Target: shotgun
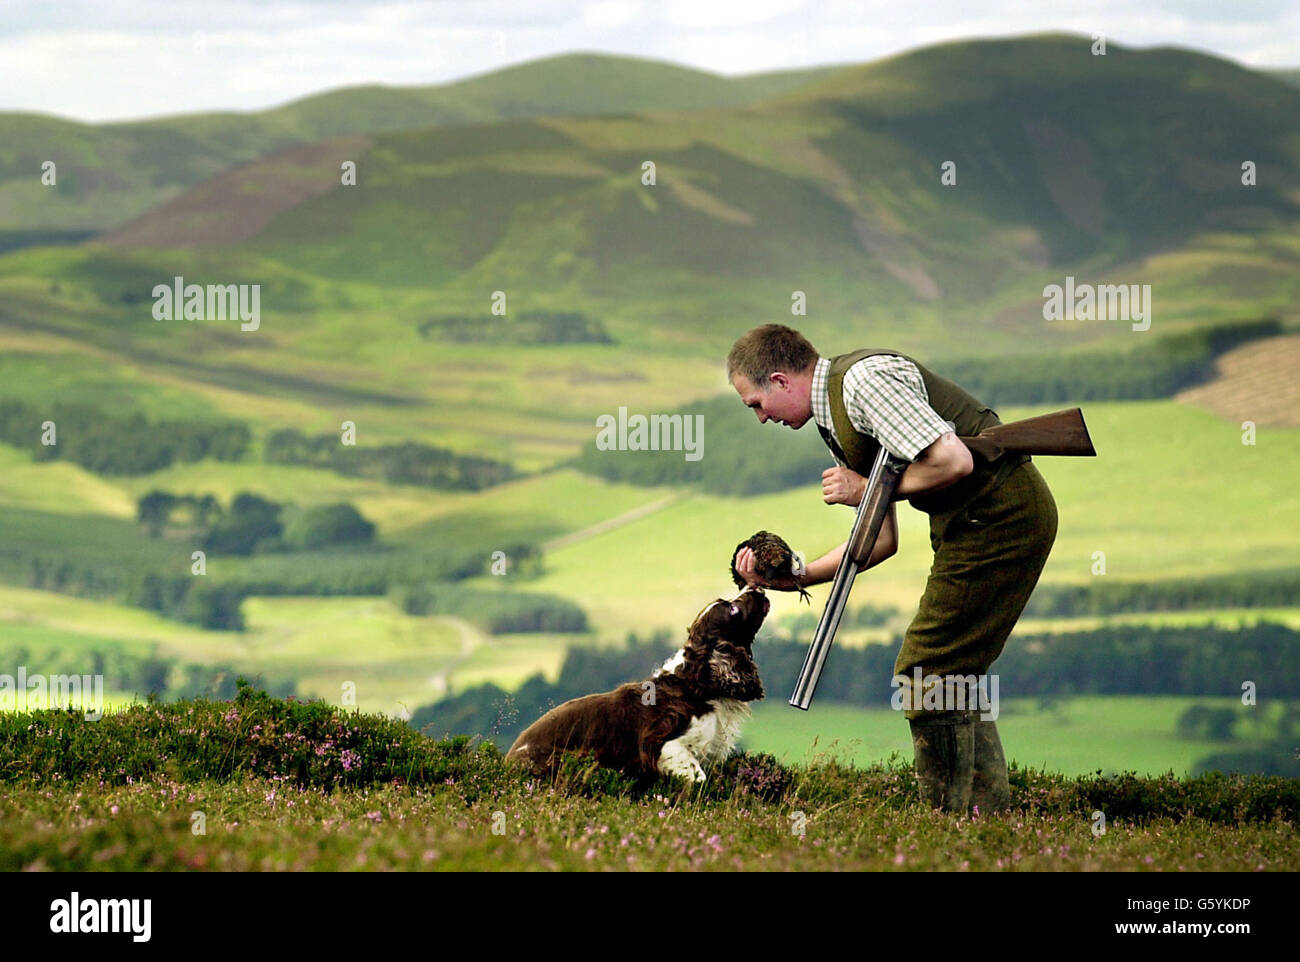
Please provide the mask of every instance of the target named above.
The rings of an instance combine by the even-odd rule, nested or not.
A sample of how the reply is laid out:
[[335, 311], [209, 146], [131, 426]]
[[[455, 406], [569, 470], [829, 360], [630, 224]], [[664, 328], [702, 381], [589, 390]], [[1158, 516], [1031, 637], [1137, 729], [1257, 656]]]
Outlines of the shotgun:
[[1005, 453], [1039, 454], [1053, 456], [1095, 456], [1096, 454], [1080, 409], [1074, 408], [990, 427], [976, 436], [958, 438], [970, 449], [991, 461]]
[[884, 445], [880, 445], [847, 543], [832, 584], [831, 592], [808, 651], [789, 704], [804, 711], [808, 709], [860, 564], [868, 560], [902, 474], [909, 462], [898, 459], [889, 454]]
[[[824, 610], [820, 619], [789, 704], [802, 710], [808, 710], [859, 567], [869, 559], [902, 474], [910, 462], [895, 458], [881, 445], [877, 454]], [[1066, 456], [1096, 456], [1080, 408], [1075, 408], [991, 427], [972, 437], [958, 437], [972, 451], [991, 461], [1006, 453], [1015, 453]]]

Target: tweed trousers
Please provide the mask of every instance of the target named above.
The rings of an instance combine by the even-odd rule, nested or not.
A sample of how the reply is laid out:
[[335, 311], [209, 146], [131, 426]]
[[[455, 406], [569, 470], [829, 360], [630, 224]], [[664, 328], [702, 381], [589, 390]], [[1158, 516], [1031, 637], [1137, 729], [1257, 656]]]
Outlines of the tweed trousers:
[[[907, 693], [918, 667], [922, 676], [985, 676], [1002, 651], [1035, 586], [1055, 540], [1058, 520], [1056, 505], [1045, 480], [1031, 461], [1025, 461], [1009, 473], [1002, 483], [954, 513], [931, 515], [931, 542], [935, 558], [917, 612], [907, 630], [895, 664], [895, 673]], [[919, 692], [911, 692], [912, 702], [904, 698], [905, 715], [909, 720], [925, 716]]]

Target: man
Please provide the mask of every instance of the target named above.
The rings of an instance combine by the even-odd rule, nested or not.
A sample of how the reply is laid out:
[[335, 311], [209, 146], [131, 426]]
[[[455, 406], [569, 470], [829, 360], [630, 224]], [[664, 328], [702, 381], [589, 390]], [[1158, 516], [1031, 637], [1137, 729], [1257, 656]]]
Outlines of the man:
[[[932, 806], [955, 812], [1000, 810], [1010, 804], [1007, 766], [994, 720], [979, 717], [982, 712], [944, 702], [941, 710], [911, 687], [914, 674], [952, 679], [986, 675], [1028, 600], [1056, 537], [1057, 511], [1050, 490], [1028, 455], [1004, 455], [991, 463], [971, 453], [959, 439], [1001, 422], [993, 411], [953, 383], [896, 351], [861, 350], [826, 359], [797, 330], [771, 323], [750, 331], [734, 343], [727, 360], [728, 380], [762, 424], [772, 419], [796, 431], [813, 418], [839, 466], [822, 473], [823, 501], [858, 506], [879, 444], [908, 463], [895, 494], [929, 515], [934, 562], [916, 615], [908, 627], [894, 669], [913, 738], [916, 770], [923, 797]], [[847, 543], [808, 564], [804, 584], [832, 581]], [[865, 569], [895, 554], [898, 537], [893, 504]], [[737, 570], [750, 584], [789, 591], [792, 581], [769, 582], [754, 574], [752, 553], [744, 550], [737, 558]]]

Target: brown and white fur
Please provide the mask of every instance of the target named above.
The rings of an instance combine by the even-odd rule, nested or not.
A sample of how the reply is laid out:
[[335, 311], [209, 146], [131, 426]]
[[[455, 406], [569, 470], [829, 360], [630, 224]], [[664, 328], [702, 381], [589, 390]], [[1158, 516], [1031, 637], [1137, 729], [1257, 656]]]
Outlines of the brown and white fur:
[[689, 629], [687, 643], [646, 681], [626, 683], [611, 691], [570, 700], [551, 710], [518, 736], [506, 756], [540, 775], [552, 771], [565, 751], [592, 756], [602, 765], [644, 778], [662, 774], [678, 775], [692, 782], [704, 782], [706, 767], [727, 757], [739, 736], [741, 727], [749, 712], [748, 702], [763, 698], [763, 689], [750, 647], [770, 607], [761, 590], [748, 587], [733, 599], [717, 599], [699, 613]]

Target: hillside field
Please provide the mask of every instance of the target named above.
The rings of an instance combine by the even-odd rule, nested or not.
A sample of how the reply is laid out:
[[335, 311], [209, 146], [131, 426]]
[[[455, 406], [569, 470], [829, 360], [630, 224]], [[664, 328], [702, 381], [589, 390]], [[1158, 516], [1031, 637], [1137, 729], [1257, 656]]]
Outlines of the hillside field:
[[[665, 632], [675, 645], [704, 604], [736, 592], [727, 567], [736, 543], [766, 528], [812, 559], [846, 539], [854, 511], [822, 503], [819, 466], [748, 496], [674, 475], [643, 487], [586, 459], [602, 414], [671, 412], [725, 398], [738, 420], [707, 409], [703, 466], [730, 466], [726, 442], [775, 463], [818, 438], [745, 415], [724, 377], [727, 348], [750, 327], [775, 321], [800, 328], [825, 357], [872, 344], [907, 352], [935, 370], [999, 369], [1015, 404], [987, 397], [1003, 422], [1082, 405], [1098, 458], [1035, 458], [1056, 496], [1061, 528], [1041, 582], [1046, 587], [1149, 584], [1169, 590], [1205, 578], [1300, 571], [1300, 436], [1295, 369], [1300, 353], [1300, 156], [1300, 88], [1197, 50], [1112, 48], [1099, 71], [1083, 35], [942, 43], [876, 62], [739, 77], [592, 53], [544, 59], [444, 85], [325, 90], [270, 110], [91, 125], [30, 113], [0, 113], [0, 525], [0, 672], [112, 669], [108, 705], [143, 727], [170, 717], [149, 690], [185, 699], [245, 677], [318, 703], [306, 709], [392, 737], [367, 743], [377, 759], [415, 733], [397, 722], [434, 701], [491, 682], [504, 714], [530, 677], [556, 679], [572, 646], [608, 648]], [[1209, 754], [1264, 746], [1267, 726], [1239, 725], [1235, 743], [1178, 738], [1177, 719], [1190, 704], [1238, 707], [1231, 699], [1110, 695], [1018, 700], [1008, 684], [1002, 732], [1020, 791], [1015, 821], [937, 821], [911, 804], [909, 731], [895, 712], [824, 702], [800, 714], [769, 690], [716, 797], [681, 799], [669, 785], [645, 796], [588, 771], [574, 788], [513, 779], [488, 748], [417, 743], [449, 766], [446, 781], [391, 777], [293, 785], [288, 768], [163, 767], [136, 784], [83, 782], [49, 728], [0, 712], [14, 738], [49, 738], [42, 786], [10, 780], [27, 755], [0, 765], [0, 868], [1003, 868], [1293, 870], [1299, 865], [1288, 786], [1242, 814], [1219, 782], [1207, 807], [1188, 771]], [[197, 511], [153, 534], [136, 516], [153, 492], [231, 502], [244, 492], [296, 509], [350, 506], [376, 530], [310, 547], [280, 535], [209, 552], [205, 582], [190, 579], [193, 552], [211, 533]], [[898, 555], [858, 578], [851, 606], [892, 610], [883, 625], [844, 628], [836, 645], [893, 644], [913, 615], [931, 564], [927, 516], [902, 504]], [[1101, 628], [1300, 621], [1295, 598], [1237, 607], [1220, 595], [1213, 607], [1024, 620], [1013, 637]], [[1046, 321], [1043, 291], [1066, 280], [1151, 287], [1147, 331], [1125, 319]], [[262, 307], [256, 332], [227, 317], [158, 319], [152, 291], [182, 275], [190, 283], [256, 287]], [[222, 418], [241, 422], [242, 460], [131, 460], [150, 440], [195, 437]], [[1122, 772], [1173, 778], [1132, 791], [1167, 800], [1094, 837], [1086, 803], [1126, 796]], [[771, 631], [822, 611], [829, 585], [772, 596]], [[1186, 344], [1263, 324], [1268, 334], [1202, 355]], [[210, 807], [212, 835], [194, 842], [184, 821], [195, 804]], [[69, 443], [50, 453], [35, 438], [56, 411]], [[345, 422], [356, 428], [356, 460], [332, 459]], [[1241, 183], [1241, 144], [1261, 159], [1258, 184]], [[532, 607], [505, 630], [488, 619], [513, 602]], [[37, 184], [35, 157], [57, 159], [58, 183]], [[772, 481], [754, 461], [721, 480]], [[793, 811], [810, 813], [808, 838], [783, 831]], [[127, 755], [185, 753], [126, 739]], [[505, 837], [482, 833], [498, 810], [509, 816]], [[307, 435], [300, 447], [274, 438], [289, 427]], [[220, 729], [242, 752], [250, 733]]]
[[[338, 703], [349, 681], [363, 710], [403, 715], [448, 692], [491, 681], [509, 690], [537, 671], [553, 678], [570, 644], [620, 644], [630, 631], [644, 637], [661, 628], [680, 638], [693, 614], [716, 595], [733, 590], [725, 566], [734, 544], [762, 526], [777, 530], [806, 551], [829, 549], [847, 531], [851, 510], [822, 504], [818, 486], [746, 499], [606, 482], [563, 469], [476, 493], [449, 493], [342, 477], [312, 468], [199, 462], [135, 478], [102, 478], [65, 463], [39, 465], [1, 445], [7, 467], [0, 485], [10, 543], [24, 538], [84, 559], [94, 544], [107, 560], [131, 542], [138, 559], [170, 550], [187, 565], [185, 545], [150, 540], [132, 520], [134, 499], [151, 488], [228, 497], [239, 489], [313, 504], [349, 499], [380, 524], [380, 537], [408, 545], [508, 542], [511, 538], [565, 539], [545, 556], [545, 574], [515, 586], [569, 597], [590, 612], [591, 633], [488, 635], [457, 617], [404, 615], [386, 598], [249, 598], [243, 605], [249, 628], [241, 633], [204, 630], [119, 604], [15, 587], [0, 587], [0, 640], [29, 652], [29, 671], [49, 658], [112, 648], [206, 664], [229, 664], [253, 677], [297, 679], [302, 693]], [[1242, 446], [1237, 426], [1182, 403], [1159, 401], [1084, 405], [1100, 458], [1037, 460], [1053, 488], [1061, 515], [1061, 531], [1043, 583], [1079, 583], [1091, 578], [1092, 551], [1106, 551], [1107, 578], [1153, 580], [1294, 565], [1300, 505], [1293, 488], [1276, 480], [1300, 471], [1296, 429], [1263, 429], [1255, 447]], [[1114, 714], [1115, 736], [1099, 735], [1089, 700], [1080, 700], [1080, 720], [1063, 732], [1028, 721], [1018, 742], [1035, 764], [1067, 771], [1180, 769], [1206, 753], [1201, 745], [1156, 743], [1142, 733], [1172, 729], [1174, 709], [1128, 708]], [[865, 740], [849, 757], [876, 760], [909, 748], [902, 725], [868, 710], [827, 708], [801, 718], [779, 705], [786, 693], [772, 692], [746, 734], [757, 748], [798, 759], [812, 742]], [[888, 628], [845, 630], [841, 645], [881, 640], [904, 628], [923, 586], [930, 553], [924, 515], [902, 506], [900, 554], [858, 579], [854, 602], [898, 610]], [[1176, 624], [1270, 619], [1296, 624], [1294, 609], [1226, 609], [1024, 621], [1018, 631], [1079, 630], [1103, 623]], [[813, 589], [813, 606], [776, 593], [770, 621], [822, 609], [826, 586]], [[1197, 471], [1171, 477], [1161, 465], [1194, 462]], [[664, 506], [620, 525], [616, 519], [656, 503]], [[468, 582], [481, 589], [499, 587], [510, 576]], [[780, 444], [783, 429], [768, 424], [766, 437]], [[114, 705], [147, 693], [118, 692]], [[1249, 469], [1260, 457], [1268, 457], [1268, 471]], [[1005, 420], [1038, 412], [1007, 409]], [[81, 512], [92, 512], [97, 526], [88, 526]]]
[[[1021, 766], [1076, 776], [1102, 771], [1108, 775], [1130, 770], [1148, 776], [1170, 772], [1180, 777], [1193, 773], [1198, 760], [1219, 751], [1254, 747], [1264, 740], [1251, 739], [1249, 726], [1243, 739], [1227, 743], [1177, 737], [1178, 716], [1192, 704], [1233, 708], [1250, 724], [1252, 710], [1272, 715], [1267, 706], [1249, 710], [1232, 698], [1113, 695], [1062, 697], [1043, 705], [1036, 699], [1003, 696], [997, 724], [1007, 758]], [[887, 708], [876, 709], [816, 702], [807, 714], [785, 704], [791, 693], [778, 690], [757, 706], [741, 740], [746, 750], [773, 754], [787, 764], [809, 764], [827, 756], [862, 767], [888, 760], [894, 753], [907, 762], [913, 758], [909, 727], [900, 714]]]

